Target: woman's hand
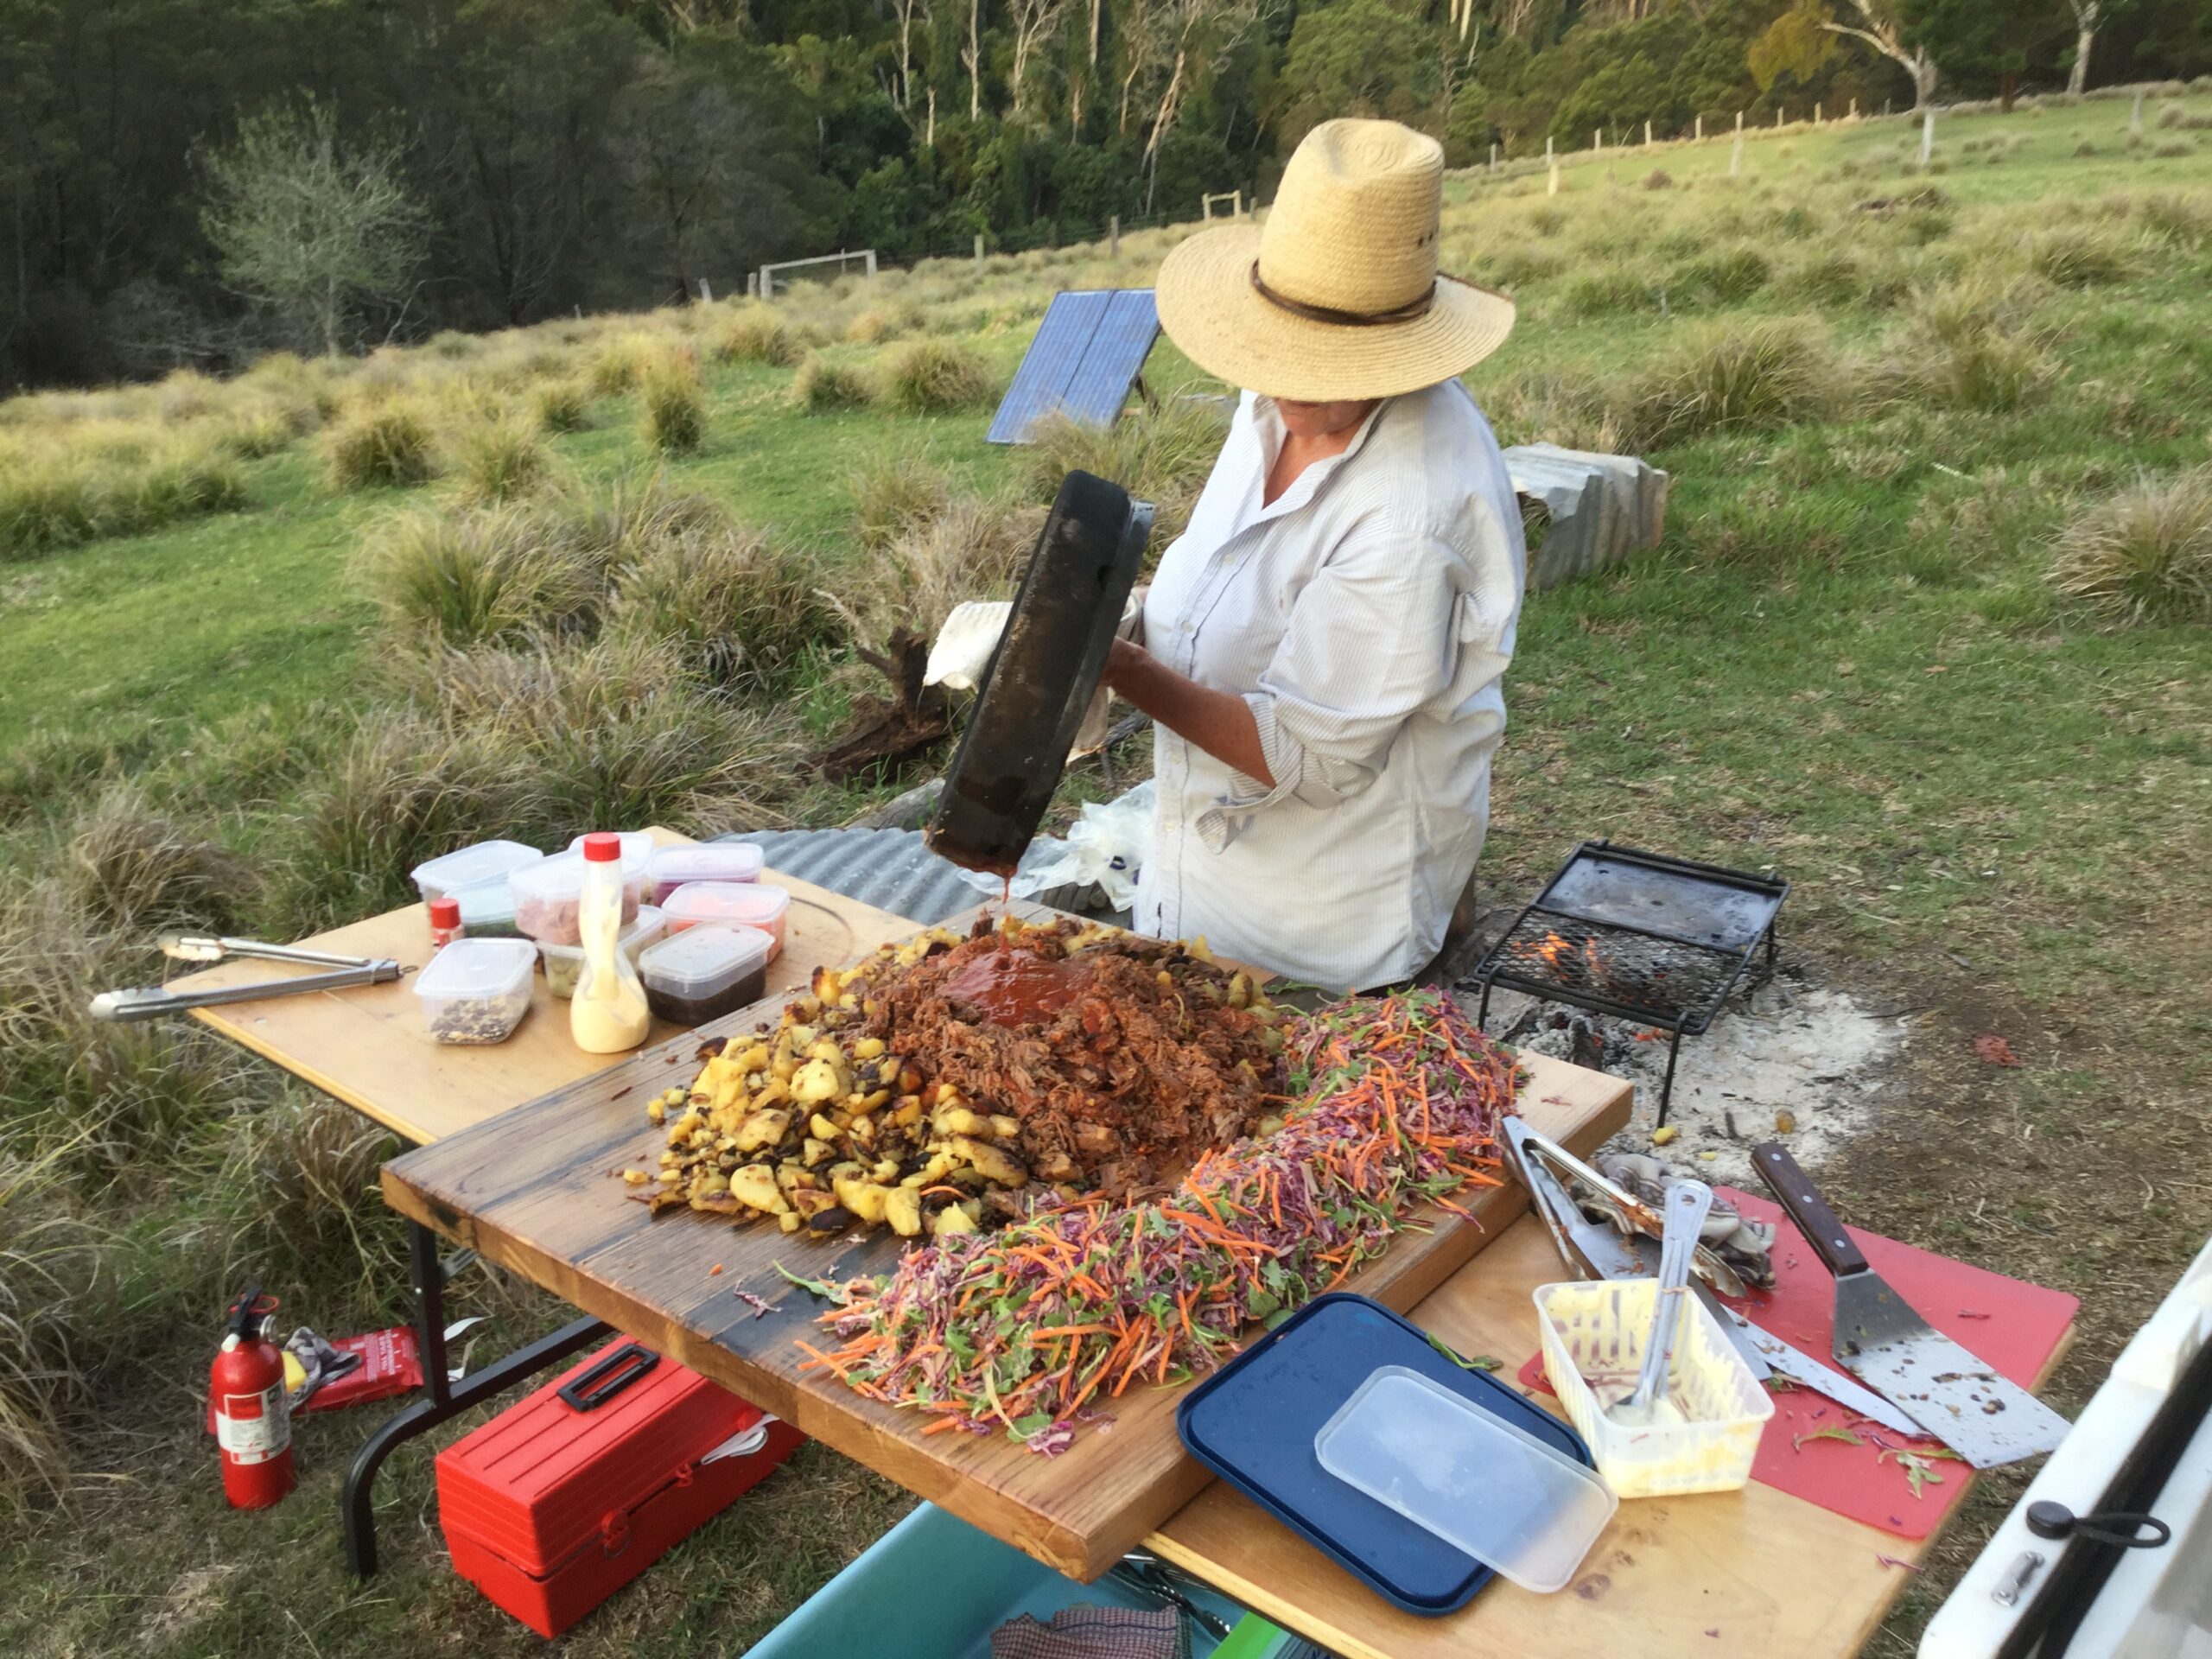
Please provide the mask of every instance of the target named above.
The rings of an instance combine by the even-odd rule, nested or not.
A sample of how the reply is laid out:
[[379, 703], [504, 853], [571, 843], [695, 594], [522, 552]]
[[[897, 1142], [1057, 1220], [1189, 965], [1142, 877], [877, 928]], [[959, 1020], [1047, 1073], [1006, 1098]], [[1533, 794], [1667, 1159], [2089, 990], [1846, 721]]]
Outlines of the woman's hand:
[[1154, 663], [1150, 653], [1133, 641], [1117, 637], [1112, 642], [1109, 658], [1102, 676], [1102, 683], [1109, 689], [1126, 696], [1128, 685]]

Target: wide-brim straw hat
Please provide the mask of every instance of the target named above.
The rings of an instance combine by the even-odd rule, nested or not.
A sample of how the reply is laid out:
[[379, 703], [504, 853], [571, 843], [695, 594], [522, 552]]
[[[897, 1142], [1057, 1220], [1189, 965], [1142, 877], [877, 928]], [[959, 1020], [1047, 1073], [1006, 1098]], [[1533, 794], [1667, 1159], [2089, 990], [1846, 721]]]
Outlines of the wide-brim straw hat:
[[1507, 296], [1438, 272], [1443, 151], [1436, 141], [1395, 122], [1337, 118], [1313, 128], [1292, 156], [1263, 227], [1239, 225], [1198, 232], [1169, 252], [1155, 281], [1160, 326], [1192, 361], [1233, 386], [1303, 403], [1391, 397], [1447, 380], [1498, 349], [1512, 329], [1516, 307]]

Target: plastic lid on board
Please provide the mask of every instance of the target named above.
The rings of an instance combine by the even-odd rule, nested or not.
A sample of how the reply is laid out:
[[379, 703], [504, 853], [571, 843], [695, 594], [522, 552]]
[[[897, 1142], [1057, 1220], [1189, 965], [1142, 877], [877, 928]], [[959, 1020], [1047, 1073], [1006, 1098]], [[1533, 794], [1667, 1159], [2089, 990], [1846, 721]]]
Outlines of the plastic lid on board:
[[639, 972], [648, 988], [670, 995], [693, 1000], [709, 997], [766, 966], [774, 951], [773, 937], [760, 929], [741, 925], [702, 925], [672, 935], [647, 949], [638, 961]]
[[504, 878], [513, 870], [541, 861], [545, 855], [535, 848], [511, 840], [491, 840], [468, 845], [416, 866], [411, 872], [412, 880], [426, 896], [433, 890], [443, 893]]
[[1412, 1370], [1388, 1365], [1375, 1370], [1314, 1437], [1315, 1453], [1323, 1469], [1529, 1591], [1548, 1594], [1566, 1586], [1618, 1506], [1616, 1495], [1592, 1471]]
[[658, 847], [650, 857], [650, 872], [657, 886], [671, 887], [698, 881], [750, 882], [758, 879], [765, 866], [765, 853], [760, 843], [719, 842]]
[[675, 889], [662, 904], [673, 930], [708, 923], [772, 929], [782, 919], [790, 905], [790, 892], [781, 887], [747, 882], [692, 882]]
[[499, 999], [527, 987], [537, 958], [537, 948], [526, 939], [463, 939], [442, 946], [416, 977], [414, 989], [422, 998]]

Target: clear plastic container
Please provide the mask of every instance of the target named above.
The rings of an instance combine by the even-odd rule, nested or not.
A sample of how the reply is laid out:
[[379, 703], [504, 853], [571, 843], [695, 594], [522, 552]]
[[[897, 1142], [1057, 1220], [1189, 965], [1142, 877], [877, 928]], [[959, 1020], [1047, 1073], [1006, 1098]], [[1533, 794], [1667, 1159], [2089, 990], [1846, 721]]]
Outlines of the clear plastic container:
[[[537, 946], [550, 992], [557, 999], [572, 998], [582, 969], [584, 953], [581, 944], [571, 946], [539, 943]], [[657, 906], [643, 905], [620, 937], [620, 947], [633, 966], [639, 964], [645, 951], [664, 938], [666, 928], [664, 914]]]
[[472, 844], [417, 866], [410, 874], [423, 902], [504, 878], [515, 869], [536, 864], [546, 856], [540, 850], [513, 841], [493, 840]]
[[509, 880], [504, 875], [489, 881], [454, 890], [448, 895], [459, 903], [462, 925], [467, 938], [516, 938], [520, 936], [515, 921], [516, 900]]
[[1376, 1369], [1314, 1437], [1315, 1455], [1325, 1470], [1529, 1591], [1551, 1594], [1566, 1586], [1618, 1508], [1618, 1498], [1593, 1471], [1418, 1372], [1401, 1365]]
[[766, 969], [775, 952], [772, 937], [758, 928], [708, 924], [696, 926], [664, 939], [646, 952], [638, 966], [655, 1016], [693, 1028], [760, 1001], [765, 993]]
[[[580, 850], [557, 855], [512, 873], [508, 879], [515, 899], [515, 920], [518, 931], [542, 943], [571, 946], [580, 944], [579, 906], [584, 881], [585, 864]], [[623, 918], [626, 925], [633, 920], [642, 900], [645, 864], [641, 860], [633, 873], [625, 862], [623, 872], [625, 895]]]
[[522, 1020], [530, 1005], [536, 949], [524, 939], [463, 939], [441, 949], [416, 976], [414, 988], [422, 1002], [427, 1030], [438, 1042], [455, 1045], [486, 1045], [505, 1041]]
[[779, 954], [785, 941], [791, 894], [785, 888], [764, 883], [693, 882], [671, 892], [663, 906], [671, 935], [704, 923], [757, 928], [771, 934]]
[[763, 849], [754, 842], [710, 842], [656, 848], [648, 866], [652, 889], [652, 902], [660, 905], [678, 887], [695, 882], [753, 882], [760, 876], [765, 863]]
[[1632, 1393], [1652, 1323], [1657, 1280], [1647, 1279], [1542, 1285], [1533, 1292], [1548, 1377], [1569, 1420], [1591, 1448], [1601, 1473], [1621, 1497], [1632, 1497], [1735, 1490], [1745, 1484], [1773, 1401], [1726, 1338], [1712, 1315], [1693, 1297], [1682, 1309], [1669, 1371], [1668, 1403], [1684, 1421], [1631, 1428], [1615, 1423], [1605, 1409]]

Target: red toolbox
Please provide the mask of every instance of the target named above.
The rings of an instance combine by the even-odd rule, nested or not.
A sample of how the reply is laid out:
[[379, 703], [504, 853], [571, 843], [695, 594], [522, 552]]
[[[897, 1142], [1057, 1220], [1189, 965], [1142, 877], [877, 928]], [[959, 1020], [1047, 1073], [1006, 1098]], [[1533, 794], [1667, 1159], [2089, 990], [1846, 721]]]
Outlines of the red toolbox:
[[546, 1637], [561, 1634], [786, 1459], [803, 1439], [796, 1430], [683, 1367], [623, 1338], [439, 1453], [435, 1463], [442, 1522], [455, 1569], [499, 1606]]

